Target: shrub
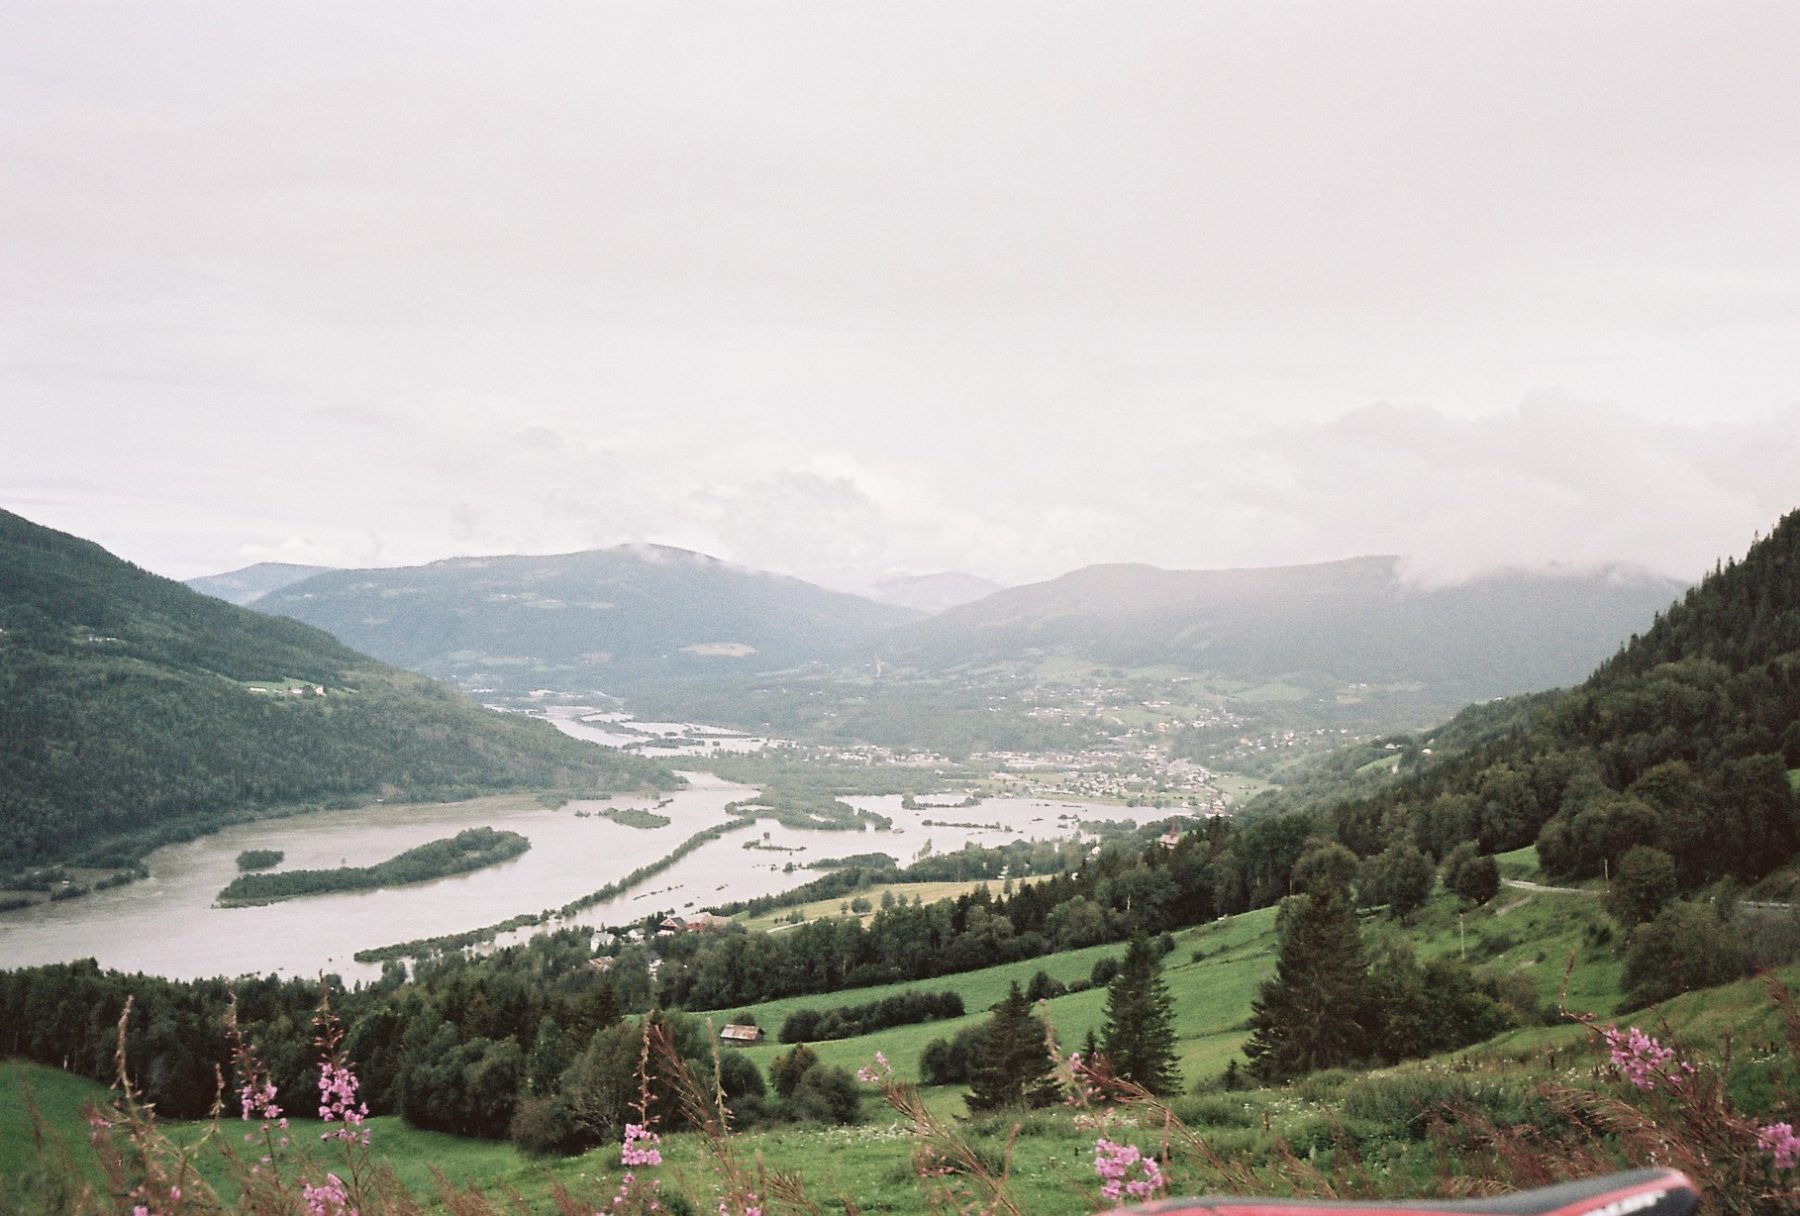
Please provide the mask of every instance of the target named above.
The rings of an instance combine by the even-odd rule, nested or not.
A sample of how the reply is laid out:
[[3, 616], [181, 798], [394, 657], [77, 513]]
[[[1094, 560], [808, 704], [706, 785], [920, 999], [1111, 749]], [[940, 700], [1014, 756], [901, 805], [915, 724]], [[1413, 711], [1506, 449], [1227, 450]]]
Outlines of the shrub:
[[1345, 1114], [1391, 1130], [1397, 1137], [1412, 1141], [1424, 1140], [1433, 1122], [1454, 1119], [1457, 1110], [1480, 1106], [1476, 1092], [1467, 1079], [1417, 1071], [1364, 1076], [1351, 1083], [1345, 1090], [1343, 1104]]
[[1653, 920], [1677, 893], [1676, 867], [1672, 856], [1658, 849], [1638, 844], [1627, 850], [1621, 859], [1612, 880], [1607, 902], [1609, 910], [1622, 926], [1630, 927]]
[[1211, 1128], [1229, 1127], [1248, 1128], [1259, 1124], [1258, 1116], [1243, 1099], [1222, 1094], [1209, 1094], [1176, 1101], [1170, 1105], [1179, 1118], [1190, 1125]]
[[1636, 927], [1627, 947], [1621, 983], [1627, 994], [1622, 1009], [1634, 1009], [1653, 1004], [1683, 992], [1728, 983], [1746, 974], [1745, 954], [1734, 930], [1709, 906], [1683, 902], [1666, 907], [1652, 922]]
[[805, 1074], [817, 1066], [819, 1059], [816, 1052], [802, 1043], [789, 1052], [775, 1057], [769, 1065], [769, 1079], [780, 1096], [785, 1099], [791, 1096]]
[[796, 1010], [785, 1019], [778, 1036], [782, 1043], [818, 1042], [857, 1036], [892, 1027], [963, 1016], [965, 1009], [961, 996], [952, 990], [938, 993], [903, 992], [878, 1001], [823, 1010], [809, 1009]]
[[529, 1154], [542, 1156], [575, 1154], [587, 1147], [588, 1141], [565, 1101], [560, 1096], [524, 1097], [516, 1108], [509, 1129], [509, 1137], [520, 1149]]
[[985, 1045], [987, 1023], [981, 1022], [963, 1028], [949, 1039], [934, 1039], [921, 1052], [919, 1068], [922, 1081], [929, 1085], [960, 1084], [969, 1082], [975, 1065], [981, 1060]]
[[1443, 881], [1446, 889], [1475, 905], [1485, 905], [1499, 892], [1500, 879], [1496, 860], [1490, 855], [1478, 855], [1474, 842], [1464, 842], [1445, 857], [1443, 868]]
[[848, 1124], [856, 1121], [860, 1111], [860, 1097], [855, 1080], [847, 1070], [840, 1067], [815, 1066], [805, 1071], [783, 1105], [783, 1112], [787, 1117], [799, 1121], [839, 1124]]
[[1495, 958], [1520, 945], [1519, 938], [1504, 929], [1491, 928], [1478, 933], [1473, 953], [1477, 959], [1482, 960]]

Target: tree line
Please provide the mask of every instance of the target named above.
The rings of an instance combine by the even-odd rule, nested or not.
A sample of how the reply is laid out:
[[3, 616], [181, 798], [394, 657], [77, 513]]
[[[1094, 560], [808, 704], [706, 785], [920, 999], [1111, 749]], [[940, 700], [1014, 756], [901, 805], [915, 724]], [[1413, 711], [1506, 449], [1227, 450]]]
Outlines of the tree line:
[[785, 1045], [855, 1037], [891, 1027], [964, 1016], [965, 1010], [961, 996], [951, 990], [936, 993], [909, 991], [895, 994], [877, 1001], [829, 1008], [796, 1010], [783, 1020], [778, 1037]]
[[[240, 874], [219, 892], [219, 901], [226, 905], [262, 904], [314, 894], [370, 889], [419, 882], [471, 871], [521, 855], [530, 849], [530, 841], [519, 833], [480, 827], [462, 830], [454, 836], [422, 844], [371, 866]], [[239, 867], [245, 868], [243, 858], [249, 854], [240, 854]]]
[[[1205, 921], [1223, 911], [1217, 896], [1222, 886], [1234, 900], [1242, 887], [1232, 846], [1238, 835], [1227, 821], [1213, 818], [1172, 848], [1108, 845], [1098, 857], [1081, 856], [1073, 870], [995, 893], [985, 885], [956, 899], [927, 905], [888, 898], [865, 925], [854, 919], [815, 920], [775, 934], [734, 932], [687, 936], [670, 944], [658, 981], [658, 995], [665, 1005], [694, 1009], [731, 1009], [778, 998], [935, 977], [1029, 958]], [[1286, 875], [1271, 889], [1285, 894]], [[917, 878], [917, 865], [903, 872]]]

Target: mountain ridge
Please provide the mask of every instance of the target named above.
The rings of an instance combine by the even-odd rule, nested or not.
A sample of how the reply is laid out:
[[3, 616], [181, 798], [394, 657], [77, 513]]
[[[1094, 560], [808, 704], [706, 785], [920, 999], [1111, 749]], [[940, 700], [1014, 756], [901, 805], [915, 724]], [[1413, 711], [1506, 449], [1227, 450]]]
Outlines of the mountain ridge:
[[228, 572], [184, 580], [185, 585], [194, 590], [239, 606], [246, 606], [267, 593], [328, 570], [333, 567], [277, 562], [260, 562]]
[[1434, 588], [1405, 578], [1402, 557], [1384, 555], [1292, 566], [1174, 572], [1139, 562], [1088, 566], [1044, 582], [1004, 590], [895, 630], [888, 639], [887, 656], [927, 670], [974, 666], [1025, 653], [1058, 654], [1124, 667], [1166, 664], [1263, 680], [1309, 671], [1331, 680], [1357, 682], [1433, 682], [1468, 691], [1469, 699], [1529, 691], [1578, 680], [1685, 588], [1680, 581], [1614, 567], [1577, 571], [1505, 570]]
[[543, 722], [493, 712], [424, 677], [374, 661], [313, 627], [240, 608], [142, 570], [89, 542], [0, 510], [0, 867], [93, 850], [108, 840], [132, 840], [114, 852], [128, 858], [161, 839], [191, 835], [246, 809], [318, 801], [363, 800], [378, 794], [431, 795], [500, 788], [672, 785], [675, 778], [660, 767], [568, 739]]
[[839, 659], [892, 625], [915, 619], [920, 613], [682, 549], [657, 545], [635, 544], [562, 554], [455, 557], [420, 566], [326, 572], [272, 592], [256, 602], [256, 610], [305, 621], [391, 662], [469, 687], [515, 696], [543, 687], [576, 694], [613, 694], [657, 678], [718, 672], [765, 671]]

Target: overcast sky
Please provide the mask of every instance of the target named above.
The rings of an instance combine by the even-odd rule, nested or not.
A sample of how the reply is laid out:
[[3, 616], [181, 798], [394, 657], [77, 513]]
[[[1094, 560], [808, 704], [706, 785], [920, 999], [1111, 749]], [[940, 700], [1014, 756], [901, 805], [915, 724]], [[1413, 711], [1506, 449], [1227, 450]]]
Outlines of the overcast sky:
[[1800, 4], [1776, 3], [991, 3], [525, 4], [5, 3], [0, 29], [0, 507], [91, 538], [155, 571], [182, 578], [269, 560], [359, 566], [660, 541], [853, 589], [894, 573], [957, 569], [1016, 583], [1111, 559], [1208, 568], [1400, 553], [1450, 575], [1502, 563], [1626, 561], [1693, 578], [1800, 501]]

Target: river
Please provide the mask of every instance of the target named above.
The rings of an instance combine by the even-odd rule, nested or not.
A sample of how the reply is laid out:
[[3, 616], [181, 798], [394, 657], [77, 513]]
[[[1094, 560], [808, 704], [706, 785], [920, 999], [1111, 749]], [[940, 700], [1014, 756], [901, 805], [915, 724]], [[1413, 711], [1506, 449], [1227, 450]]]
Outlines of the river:
[[[103, 967], [180, 978], [242, 974], [304, 976], [333, 971], [351, 982], [375, 978], [380, 968], [353, 961], [357, 949], [477, 928], [523, 913], [559, 907], [667, 854], [698, 830], [730, 820], [726, 803], [753, 799], [757, 791], [701, 771], [686, 771], [687, 787], [665, 796], [571, 803], [552, 811], [528, 796], [491, 797], [450, 804], [372, 806], [243, 824], [150, 854], [148, 879], [82, 897], [0, 914], [0, 969], [94, 957]], [[817, 876], [806, 861], [880, 851], [908, 863], [928, 844], [936, 852], [1021, 839], [1067, 838], [1079, 819], [1167, 819], [1169, 811], [1021, 798], [991, 798], [974, 807], [904, 809], [896, 796], [845, 799], [893, 819], [894, 832], [801, 830], [766, 821], [722, 835], [621, 896], [557, 924], [618, 925], [660, 910], [692, 910], [789, 889]], [[377, 891], [314, 896], [258, 907], [224, 909], [213, 905], [217, 894], [237, 873], [235, 859], [246, 848], [284, 851], [281, 869], [367, 865], [467, 827], [483, 825], [519, 832], [533, 844], [522, 856], [469, 874]], [[624, 826], [594, 813], [608, 807], [641, 807], [670, 818], [669, 824], [649, 830]], [[578, 738], [606, 732], [570, 720], [558, 725]], [[703, 754], [713, 743], [704, 739], [663, 754]]]

